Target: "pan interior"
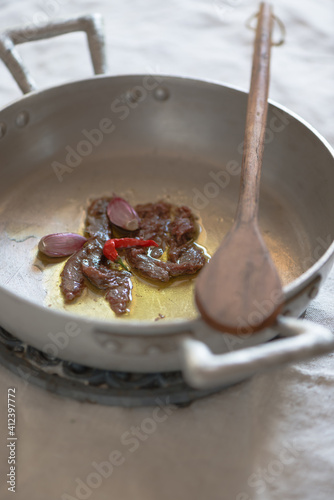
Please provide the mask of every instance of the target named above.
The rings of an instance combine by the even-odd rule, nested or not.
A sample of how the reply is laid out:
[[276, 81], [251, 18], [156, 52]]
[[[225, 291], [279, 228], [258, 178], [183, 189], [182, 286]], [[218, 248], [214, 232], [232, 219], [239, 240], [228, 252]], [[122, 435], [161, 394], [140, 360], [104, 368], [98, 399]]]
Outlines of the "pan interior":
[[[239, 178], [233, 175], [228, 185], [222, 189], [214, 180], [220, 177], [221, 167], [191, 157], [187, 159], [176, 155], [163, 155], [141, 152], [141, 154], [128, 154], [96, 159], [87, 159], [59, 182], [50, 164], [41, 164], [34, 172], [22, 177], [2, 199], [0, 210], [0, 222], [2, 229], [1, 249], [2, 261], [6, 263], [2, 268], [0, 284], [19, 295], [47, 307], [95, 318], [112, 320], [116, 317], [101, 294], [90, 286], [74, 304], [65, 305], [59, 287], [59, 276], [65, 260], [41, 259], [37, 251], [38, 240], [44, 235], [59, 232], [82, 232], [86, 209], [90, 200], [96, 197], [112, 195], [113, 191], [133, 204], [154, 201], [161, 199], [177, 204], [187, 204], [198, 216], [201, 229], [198, 243], [206, 248], [209, 254], [213, 253], [232, 224], [236, 206]], [[260, 223], [263, 235], [285, 286], [304, 272], [303, 263], [310, 253], [310, 242], [302, 223], [290, 204], [264, 176], [262, 184], [260, 211]], [[152, 286], [137, 276], [133, 276], [133, 299], [130, 311], [120, 318], [125, 321], [146, 320], [191, 319], [198, 316], [193, 298], [195, 279], [179, 279], [166, 286]]]
[[[65, 306], [59, 288], [59, 274], [65, 262], [40, 260], [37, 255], [38, 240], [44, 235], [57, 232], [81, 232], [83, 227], [85, 211], [90, 200], [96, 197], [109, 196], [115, 192], [133, 204], [164, 199], [176, 204], [186, 204], [198, 215], [202, 230], [198, 241], [212, 254], [232, 224], [238, 198], [239, 176], [247, 101], [247, 94], [225, 86], [175, 77], [158, 77], [148, 80], [146, 75], [95, 78], [33, 93], [1, 111], [1, 123], [6, 124], [6, 134], [1, 138], [0, 203], [1, 253], [0, 286], [43, 306], [95, 318], [114, 320], [115, 316], [101, 295], [89, 288], [76, 303]], [[333, 242], [334, 200], [333, 196], [334, 174], [332, 153], [312, 130], [290, 114], [270, 104], [268, 115], [260, 201], [260, 226], [284, 285], [289, 284], [315, 264]], [[198, 316], [193, 299], [194, 279], [176, 281], [167, 286], [157, 288], [135, 278], [131, 311], [118, 321], [150, 320], [189, 319]], [[83, 151], [79, 162], [67, 169], [60, 181], [52, 167], [54, 160], [68, 167], [65, 159], [69, 150], [77, 150]], [[82, 150], [83, 139], [87, 147], [87, 133], [90, 138], [90, 152]]]

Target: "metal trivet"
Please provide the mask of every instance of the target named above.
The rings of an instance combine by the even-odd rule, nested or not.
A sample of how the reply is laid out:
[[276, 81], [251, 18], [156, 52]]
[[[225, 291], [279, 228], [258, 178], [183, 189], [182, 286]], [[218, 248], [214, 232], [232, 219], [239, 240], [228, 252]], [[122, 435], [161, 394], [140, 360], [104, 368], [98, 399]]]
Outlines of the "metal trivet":
[[32, 383], [50, 392], [84, 402], [126, 407], [176, 404], [181, 406], [190, 404], [193, 400], [207, 396], [217, 391], [212, 389], [204, 391], [194, 389], [188, 386], [184, 380], [181, 372], [149, 373], [127, 373], [97, 369], [51, 357], [41, 351], [30, 346], [16, 338], [0, 327], [0, 364], [21, 377], [28, 383]]

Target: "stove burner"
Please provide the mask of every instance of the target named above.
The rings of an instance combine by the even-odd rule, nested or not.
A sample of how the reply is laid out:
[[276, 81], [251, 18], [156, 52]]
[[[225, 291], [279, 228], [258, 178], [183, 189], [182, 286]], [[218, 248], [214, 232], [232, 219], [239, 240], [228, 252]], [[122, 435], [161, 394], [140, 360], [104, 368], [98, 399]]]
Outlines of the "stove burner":
[[149, 373], [128, 373], [96, 369], [49, 356], [41, 351], [30, 346], [16, 338], [0, 327], [0, 364], [21, 377], [28, 383], [32, 383], [50, 392], [84, 402], [107, 405], [129, 407], [174, 404], [181, 406], [186, 406], [194, 400], [212, 394], [218, 390], [196, 390], [188, 386], [184, 380], [181, 372]]

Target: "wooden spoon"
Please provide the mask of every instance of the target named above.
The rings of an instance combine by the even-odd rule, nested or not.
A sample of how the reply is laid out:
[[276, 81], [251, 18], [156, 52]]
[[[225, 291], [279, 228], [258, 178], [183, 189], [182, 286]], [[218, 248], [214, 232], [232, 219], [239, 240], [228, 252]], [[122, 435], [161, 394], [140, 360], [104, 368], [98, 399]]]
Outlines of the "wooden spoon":
[[254, 48], [251, 84], [248, 100], [239, 198], [235, 221], [232, 228], [226, 236], [210, 261], [201, 272], [196, 283], [195, 297], [198, 308], [205, 321], [222, 331], [239, 334], [257, 331], [273, 323], [283, 304], [283, 293], [280, 278], [259, 230], [258, 221], [258, 212], [261, 170], [268, 103], [269, 73], [271, 41], [273, 18], [271, 6], [261, 2]]

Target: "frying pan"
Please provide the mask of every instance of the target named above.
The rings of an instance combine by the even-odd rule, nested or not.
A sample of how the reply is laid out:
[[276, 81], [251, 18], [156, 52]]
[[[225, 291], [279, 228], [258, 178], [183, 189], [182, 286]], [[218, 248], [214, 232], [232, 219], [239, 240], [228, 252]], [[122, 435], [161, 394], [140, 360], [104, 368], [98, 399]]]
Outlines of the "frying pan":
[[[241, 328], [238, 335], [223, 334], [206, 325], [198, 315], [193, 300], [194, 279], [180, 280], [161, 288], [149, 286], [135, 275], [131, 313], [117, 318], [96, 290], [89, 288], [75, 304], [64, 305], [59, 289], [59, 275], [64, 261], [42, 259], [37, 252], [38, 241], [45, 234], [68, 231], [79, 232], [83, 229], [85, 209], [91, 199], [115, 192], [134, 204], [162, 199], [189, 206], [198, 215], [201, 232], [198, 241], [211, 255], [232, 224], [237, 200], [247, 93], [225, 84], [161, 75], [105, 76], [104, 44], [100, 16], [93, 15], [50, 24], [30, 31], [11, 30], [2, 35], [0, 46], [1, 57], [26, 95], [0, 111], [1, 150], [0, 215], [1, 235], [0, 324], [14, 335], [49, 355], [98, 368], [136, 372], [182, 370], [189, 384], [197, 388], [223, 386], [238, 381], [260, 370], [326, 352], [334, 347], [333, 335], [326, 328], [297, 318], [316, 295], [332, 266], [334, 255], [334, 162], [332, 149], [314, 129], [294, 113], [271, 101], [269, 107], [260, 202], [260, 226], [284, 285], [285, 305], [274, 326], [251, 335]], [[16, 44], [80, 30], [86, 31], [95, 73], [100, 76], [38, 91], [16, 50]], [[259, 304], [259, 314], [265, 310], [266, 304]]]

